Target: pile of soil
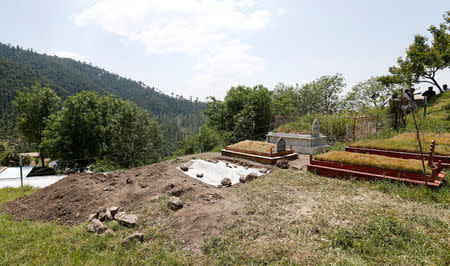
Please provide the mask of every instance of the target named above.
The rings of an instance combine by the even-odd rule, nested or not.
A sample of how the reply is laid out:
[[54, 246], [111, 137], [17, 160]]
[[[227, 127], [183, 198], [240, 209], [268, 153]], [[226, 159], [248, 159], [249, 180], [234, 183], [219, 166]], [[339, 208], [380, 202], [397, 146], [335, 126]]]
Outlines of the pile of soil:
[[[88, 216], [100, 209], [112, 206], [121, 206], [128, 212], [139, 216], [141, 226], [159, 224], [164, 215], [168, 216], [166, 220], [176, 239], [190, 247], [199, 247], [202, 243], [205, 236], [219, 233], [223, 227], [237, 218], [236, 213], [242, 208], [242, 204], [234, 188], [217, 188], [203, 183], [188, 176], [175, 168], [193, 158], [186, 156], [177, 159], [132, 169], [122, 172], [116, 172], [108, 174], [98, 173], [86, 173], [72, 174], [52, 185], [38, 191], [32, 194], [6, 203], [2, 206], [18, 220], [27, 219], [42, 221], [55, 221], [62, 224], [72, 225], [88, 221]], [[174, 212], [154, 201], [163, 201], [165, 196], [169, 197], [174, 190], [182, 191], [183, 208]], [[233, 162], [249, 166], [262, 167], [262, 165], [243, 160], [233, 159]], [[225, 159], [213, 152], [208, 159], [212, 160]], [[153, 213], [149, 213], [150, 208]]]
[[276, 145], [271, 143], [256, 141], [249, 140], [246, 140], [230, 145], [227, 147], [234, 148], [244, 150], [257, 152], [270, 153], [271, 149], [276, 152]]

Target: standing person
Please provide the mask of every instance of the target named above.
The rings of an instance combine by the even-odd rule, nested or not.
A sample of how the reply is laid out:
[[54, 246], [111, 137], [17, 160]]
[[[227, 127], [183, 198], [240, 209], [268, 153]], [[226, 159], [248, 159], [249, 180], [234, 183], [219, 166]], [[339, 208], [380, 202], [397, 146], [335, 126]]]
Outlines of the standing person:
[[443, 87], [443, 91], [446, 92], [448, 90], [447, 85], [448, 84], [444, 84]]
[[423, 93], [422, 92], [422, 96], [426, 97], [427, 101], [431, 99], [432, 97], [436, 96], [436, 92], [432, 89], [434, 88], [430, 86], [429, 88], [428, 86], [428, 90]]

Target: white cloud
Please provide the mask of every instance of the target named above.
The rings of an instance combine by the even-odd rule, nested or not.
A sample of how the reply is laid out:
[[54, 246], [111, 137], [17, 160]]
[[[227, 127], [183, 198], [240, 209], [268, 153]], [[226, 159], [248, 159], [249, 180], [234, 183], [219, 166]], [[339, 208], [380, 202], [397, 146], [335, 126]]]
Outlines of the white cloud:
[[[168, 0], [164, 1], [152, 0], [100, 0], [90, 7], [72, 16], [74, 23], [80, 26], [86, 26], [92, 23], [98, 25], [105, 30], [132, 41], [137, 41], [145, 45], [149, 54], [185, 54], [198, 56], [202, 60], [193, 68], [195, 77], [191, 81], [218, 83], [222, 82], [221, 90], [225, 90], [224, 83], [240, 79], [248, 78], [265, 69], [265, 63], [263, 59], [250, 54], [250, 46], [239, 42], [239, 35], [246, 32], [264, 30], [272, 18], [272, 13], [267, 10], [255, 8], [255, 0]], [[277, 15], [282, 11], [278, 10]]]
[[62, 51], [58, 51], [60, 52], [51, 53], [51, 55], [55, 55], [62, 58], [70, 58], [79, 61], [83, 62], [87, 62], [87, 59], [83, 56], [72, 52]]
[[285, 8], [278, 8], [277, 10], [277, 14], [278, 16], [282, 16], [286, 14], [287, 13], [287, 9]]
[[233, 40], [226, 43], [222, 49], [214, 54], [207, 55], [202, 58], [201, 62], [194, 66], [195, 74], [188, 84], [188, 88], [201, 90], [201, 96], [204, 98], [210, 95], [214, 95], [219, 98], [225, 95], [225, 89], [229, 89], [231, 86], [244, 85], [255, 85], [251, 79], [255, 74], [263, 72], [266, 70], [267, 66], [264, 60], [256, 56], [249, 55], [250, 46], [243, 44], [238, 40]]

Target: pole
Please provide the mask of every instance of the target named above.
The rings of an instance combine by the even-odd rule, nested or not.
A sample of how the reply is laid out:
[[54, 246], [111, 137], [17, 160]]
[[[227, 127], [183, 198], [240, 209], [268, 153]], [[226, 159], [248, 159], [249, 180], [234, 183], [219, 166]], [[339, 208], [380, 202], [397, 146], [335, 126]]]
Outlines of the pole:
[[427, 178], [425, 165], [423, 153], [422, 147], [420, 139], [420, 135], [418, 126], [416, 120], [415, 116], [415, 112], [413, 102], [410, 97], [410, 103], [412, 111], [411, 112], [413, 119], [416, 131], [416, 136], [418, 141], [420, 153], [420, 157], [421, 157], [423, 173], [425, 181], [425, 185], [427, 185]]
[[20, 165], [20, 175], [21, 183], [21, 187], [23, 187], [23, 178], [22, 163], [22, 157], [23, 156], [19, 155]]

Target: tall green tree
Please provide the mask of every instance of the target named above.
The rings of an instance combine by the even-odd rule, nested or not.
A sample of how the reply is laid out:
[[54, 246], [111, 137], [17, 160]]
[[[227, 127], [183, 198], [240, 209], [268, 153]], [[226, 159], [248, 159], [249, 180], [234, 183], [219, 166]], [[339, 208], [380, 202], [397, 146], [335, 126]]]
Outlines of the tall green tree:
[[299, 105], [300, 107], [299, 114], [333, 113], [339, 111], [339, 95], [343, 90], [345, 86], [344, 77], [339, 73], [333, 75], [326, 75], [319, 78], [309, 83], [305, 84], [299, 88]]
[[252, 88], [243, 86], [233, 87], [228, 91], [224, 101], [220, 101], [214, 98], [210, 98], [205, 113], [209, 118], [209, 125], [225, 133], [230, 138], [226, 141], [235, 142], [247, 139], [263, 139], [269, 130], [272, 117], [271, 92], [260, 84]]
[[395, 89], [395, 85], [389, 84], [391, 85], [384, 84], [379, 81], [378, 77], [372, 77], [367, 80], [360, 82], [353, 86], [351, 90], [343, 101], [347, 110], [354, 110], [356, 111], [369, 108], [373, 108], [377, 109], [384, 108], [388, 103]]
[[[15, 110], [17, 122], [17, 128], [21, 136], [27, 141], [34, 144], [39, 147], [42, 141], [46, 118], [55, 113], [59, 110], [61, 104], [61, 100], [51, 88], [47, 87], [43, 87], [38, 82], [29, 89], [25, 89], [24, 91], [19, 91], [13, 103]], [[44, 166], [44, 153], [42, 149], [40, 149], [40, 154], [42, 166]]]
[[444, 16], [444, 22], [437, 26], [431, 25], [428, 29], [432, 37], [431, 43], [426, 36], [420, 35], [416, 35], [413, 42], [406, 51], [406, 56], [404, 60], [401, 56], [397, 61], [397, 66], [393, 66], [389, 70], [392, 76], [382, 77], [380, 81], [406, 85], [410, 87], [414, 84], [421, 83], [428, 83], [436, 86], [440, 92], [443, 92], [442, 88], [436, 79], [436, 72], [450, 68], [450, 36], [449, 32], [450, 26], [450, 19], [449, 21], [450, 10]]
[[62, 110], [57, 115], [52, 115], [48, 121], [41, 146], [55, 159], [60, 160], [60, 164], [64, 166], [83, 168], [99, 159], [106, 160], [117, 166], [126, 167], [156, 162], [161, 158], [162, 141], [161, 130], [156, 120], [151, 119], [148, 112], [129, 101], [124, 101], [110, 94], [100, 97], [96, 92], [84, 92], [68, 97], [64, 102]]

